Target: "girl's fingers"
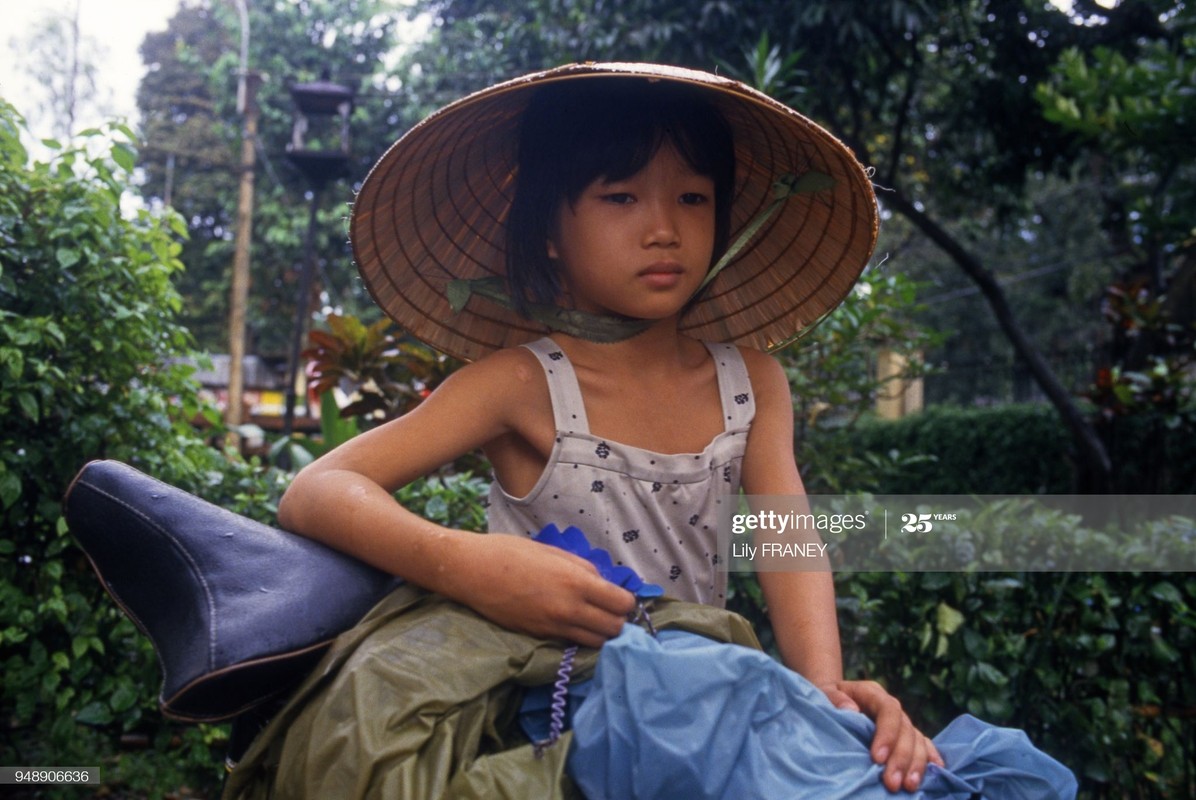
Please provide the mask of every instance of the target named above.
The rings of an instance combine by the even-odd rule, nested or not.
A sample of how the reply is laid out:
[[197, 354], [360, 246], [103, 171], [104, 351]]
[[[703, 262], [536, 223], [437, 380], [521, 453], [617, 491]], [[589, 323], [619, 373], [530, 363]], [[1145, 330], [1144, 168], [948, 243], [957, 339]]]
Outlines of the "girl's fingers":
[[928, 752], [930, 761], [940, 767], [945, 767], [945, 761], [939, 752], [931, 739], [927, 738]]
[[822, 687], [824, 692], [835, 708], [839, 709], [860, 712], [858, 704], [848, 695], [844, 692], [833, 686]]
[[[892, 704], [886, 703], [882, 713], [886, 727], [895, 732], [890, 744], [890, 753], [885, 763], [884, 782], [887, 788], [894, 792], [898, 791], [913, 778], [920, 778], [920, 770], [916, 760], [917, 740], [922, 738], [914, 729], [898, 703], [894, 700]], [[882, 717], [877, 717], [878, 733], [882, 724]]]
[[[621, 597], [608, 598], [605, 604], [595, 603], [581, 610], [575, 620], [577, 627], [600, 638], [597, 644], [591, 644], [579, 639], [577, 643], [593, 647], [600, 646], [602, 642], [615, 637], [620, 633], [629, 613], [634, 607], [634, 597], [628, 592], [612, 585], [611, 587], [625, 596]], [[625, 603], [630, 598], [630, 607]]]
[[943, 765], [943, 760], [931, 741], [919, 732], [902, 708], [900, 702], [878, 684], [868, 681], [846, 681], [823, 689], [837, 706], [845, 707], [835, 699], [841, 693], [875, 721], [876, 727], [871, 753], [875, 763], [884, 765], [882, 780], [888, 790], [894, 792], [904, 789], [914, 791], [919, 787], [925, 774], [926, 764], [931, 762]]

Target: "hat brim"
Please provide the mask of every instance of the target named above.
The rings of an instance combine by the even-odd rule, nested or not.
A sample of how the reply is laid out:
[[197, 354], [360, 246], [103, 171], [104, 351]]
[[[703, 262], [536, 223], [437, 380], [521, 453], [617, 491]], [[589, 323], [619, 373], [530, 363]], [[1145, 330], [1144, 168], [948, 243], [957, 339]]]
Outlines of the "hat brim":
[[366, 286], [381, 309], [412, 335], [448, 355], [469, 360], [543, 336], [547, 329], [496, 304], [475, 296], [458, 314], [450, 310], [445, 288], [451, 280], [505, 275], [505, 218], [513, 197], [520, 118], [534, 90], [548, 82], [628, 77], [704, 86], [731, 127], [735, 139], [736, 185], [731, 218], [731, 241], [774, 200], [774, 184], [781, 176], [820, 172], [834, 179], [830, 189], [792, 196], [715, 279], [681, 319], [680, 331], [697, 339], [735, 343], [772, 351], [801, 336], [844, 299], [870, 259], [877, 238], [878, 212], [870, 180], [850, 150], [827, 131], [791, 109], [737, 81], [697, 71], [653, 64], [573, 64], [498, 84], [446, 106], [412, 128], [383, 155], [366, 178], [353, 206], [350, 235], [354, 256]]

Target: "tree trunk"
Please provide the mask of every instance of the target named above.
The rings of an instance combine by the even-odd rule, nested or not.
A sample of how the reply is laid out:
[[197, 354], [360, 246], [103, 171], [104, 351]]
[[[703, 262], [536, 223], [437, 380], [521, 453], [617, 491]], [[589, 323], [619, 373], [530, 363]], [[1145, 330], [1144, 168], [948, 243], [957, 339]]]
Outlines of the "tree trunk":
[[1059, 413], [1075, 444], [1080, 468], [1080, 492], [1105, 493], [1112, 490], [1112, 464], [1106, 448], [1095, 430], [1015, 318], [1002, 289], [992, 273], [971, 253], [940, 225], [899, 190], [893, 189], [882, 193], [884, 203], [905, 217], [947, 254], [974, 281], [989, 304], [1001, 328], [1019, 356], [1024, 360], [1035, 380]]

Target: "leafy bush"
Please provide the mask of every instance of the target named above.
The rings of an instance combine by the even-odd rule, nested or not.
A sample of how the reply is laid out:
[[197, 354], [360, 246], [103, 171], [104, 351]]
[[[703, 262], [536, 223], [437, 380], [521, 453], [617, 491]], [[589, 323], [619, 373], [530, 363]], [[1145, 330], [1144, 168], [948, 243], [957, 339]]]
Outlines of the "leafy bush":
[[[181, 303], [170, 281], [179, 268], [177, 239], [185, 230], [177, 216], [123, 215], [120, 203], [134, 159], [131, 133], [122, 127], [92, 132], [75, 146], [52, 145], [55, 155], [45, 163], [32, 163], [20, 140], [22, 122], [13, 108], [0, 102], [0, 537], [0, 761], [7, 764], [102, 765], [105, 782], [160, 796], [184, 786], [217, 782], [222, 729], [174, 727], [160, 718], [151, 691], [160, 681], [150, 645], [105, 595], [65, 527], [59, 503], [71, 478], [91, 458], [115, 458], [228, 507], [266, 518], [272, 510], [278, 483], [243, 462], [227, 460], [198, 436], [189, 422], [200, 414], [219, 422], [199, 401], [198, 385], [176, 358], [190, 348], [188, 333], [173, 321]], [[118, 747], [121, 739], [153, 749], [135, 753]]]
[[1191, 713], [1196, 704], [1196, 579], [1188, 575], [1129, 573], [854, 573], [837, 577], [847, 674], [885, 682], [924, 729], [935, 731], [956, 714], [970, 712], [993, 723], [1024, 729], [1035, 743], [1074, 770], [1081, 782], [1082, 798], [1192, 797], [1196, 789], [1189, 766], [1196, 760]]
[[938, 405], [898, 420], [864, 420], [852, 430], [828, 434], [827, 446], [902, 461], [899, 469], [888, 469], [874, 487], [846, 486], [848, 490], [870, 489], [880, 494], [1067, 494], [1071, 487], [1071, 470], [1067, 455], [1070, 442], [1052, 407], [1037, 405], [1008, 405], [992, 408], [962, 408]]
[[[1073, 465], [1070, 441], [1055, 412], [1048, 405], [1011, 405], [986, 408], [935, 406], [895, 421], [865, 418], [849, 429], [816, 431], [809, 439], [809, 448], [825, 454], [817, 463], [827, 471], [812, 487], [829, 486], [833, 491], [870, 491], [880, 494], [1066, 494], [1073, 491]], [[1196, 439], [1160, 425], [1157, 417], [1145, 414], [1124, 416], [1101, 427], [1114, 464], [1114, 480], [1121, 493], [1190, 494], [1196, 487]]]

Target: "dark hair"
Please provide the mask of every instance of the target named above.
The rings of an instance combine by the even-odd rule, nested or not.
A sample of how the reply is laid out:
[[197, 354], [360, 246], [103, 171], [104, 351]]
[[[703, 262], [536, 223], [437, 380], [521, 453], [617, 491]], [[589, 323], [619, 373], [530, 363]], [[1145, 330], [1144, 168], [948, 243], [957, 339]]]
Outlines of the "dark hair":
[[713, 180], [715, 187], [715, 259], [727, 248], [735, 167], [734, 147], [730, 126], [708, 97], [707, 90], [667, 81], [650, 82], [644, 78], [603, 76], [548, 84], [535, 91], [521, 122], [515, 194], [507, 221], [506, 250], [507, 279], [516, 311], [525, 312], [528, 303], [553, 303], [560, 293], [560, 280], [556, 267], [547, 255], [547, 243], [555, 230], [562, 200], [575, 202], [587, 186], [600, 177], [613, 182], [626, 179], [643, 169], [666, 141], [695, 172]]

